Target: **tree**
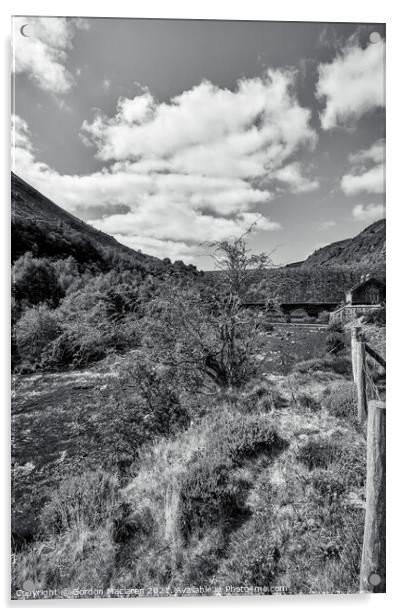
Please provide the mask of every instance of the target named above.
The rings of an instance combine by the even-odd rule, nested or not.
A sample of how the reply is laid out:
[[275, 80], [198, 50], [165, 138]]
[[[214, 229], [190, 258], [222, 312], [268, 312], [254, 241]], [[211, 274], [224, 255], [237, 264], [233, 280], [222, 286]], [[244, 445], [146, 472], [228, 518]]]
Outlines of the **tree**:
[[188, 383], [202, 376], [222, 388], [236, 388], [245, 383], [255, 372], [262, 359], [257, 358], [259, 335], [261, 331], [264, 317], [248, 310], [245, 306], [247, 290], [252, 281], [259, 276], [260, 272], [272, 263], [268, 254], [250, 255], [245, 242], [247, 233], [232, 242], [226, 241], [211, 244], [215, 261], [221, 272], [218, 284], [209, 288], [209, 294], [194, 285], [181, 288], [166, 286], [149, 307], [147, 335], [144, 340], [155, 353], [155, 361], [161, 361], [170, 365], [180, 365]]
[[16, 345], [19, 357], [22, 361], [35, 362], [40, 362], [42, 358], [42, 354], [45, 349], [60, 333], [60, 327], [54, 310], [49, 309], [48, 305], [40, 304], [40, 305], [28, 308], [17, 322], [15, 330]]
[[17, 302], [21, 302], [27, 305], [36, 305], [44, 302], [48, 303], [52, 307], [57, 305], [64, 293], [62, 288], [59, 283], [57, 274], [51, 262], [46, 258], [35, 258], [28, 252], [18, 259], [13, 266], [12, 277], [13, 292]]

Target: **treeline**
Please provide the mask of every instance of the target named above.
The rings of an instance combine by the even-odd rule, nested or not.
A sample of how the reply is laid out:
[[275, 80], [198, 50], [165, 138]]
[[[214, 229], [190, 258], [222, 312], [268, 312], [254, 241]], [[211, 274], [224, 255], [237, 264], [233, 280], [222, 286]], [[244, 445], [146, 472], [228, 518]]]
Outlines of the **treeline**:
[[[66, 249], [74, 253], [65, 258], [62, 243], [60, 253], [37, 256], [29, 251], [18, 257], [12, 267], [12, 365], [14, 370], [29, 372], [41, 369], [57, 370], [81, 367], [103, 358], [110, 352], [124, 352], [139, 345], [141, 321], [147, 302], [158, 294], [158, 289], [168, 282], [172, 285], [184, 285], [201, 276], [194, 266], [187, 266], [181, 262], [171, 263], [169, 259], [160, 260], [147, 257], [109, 248], [99, 248], [89, 240], [87, 245], [63, 229], [63, 240], [67, 242]], [[60, 241], [40, 245], [40, 252]]]
[[[342, 302], [345, 298], [345, 291], [360, 281], [362, 276], [371, 274], [385, 281], [385, 269], [382, 265], [374, 268], [361, 267], [323, 267], [299, 268], [284, 267], [267, 269], [257, 272], [248, 290], [248, 301], [285, 302]], [[221, 272], [209, 272], [205, 275], [211, 280], [219, 280]]]

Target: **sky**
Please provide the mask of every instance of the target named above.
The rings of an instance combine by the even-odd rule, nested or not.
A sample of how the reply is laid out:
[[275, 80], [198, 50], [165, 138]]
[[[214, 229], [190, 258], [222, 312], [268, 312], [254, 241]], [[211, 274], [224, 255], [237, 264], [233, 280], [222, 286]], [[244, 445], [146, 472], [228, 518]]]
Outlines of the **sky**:
[[237, 237], [251, 227], [248, 242], [252, 253], [270, 252], [276, 265], [302, 260], [322, 245], [353, 236], [385, 214], [385, 25], [377, 24], [156, 20], [103, 18], [13, 17], [13, 66], [12, 170], [65, 209], [131, 247], [153, 255], [195, 264], [203, 270], [213, 267], [208, 243]]

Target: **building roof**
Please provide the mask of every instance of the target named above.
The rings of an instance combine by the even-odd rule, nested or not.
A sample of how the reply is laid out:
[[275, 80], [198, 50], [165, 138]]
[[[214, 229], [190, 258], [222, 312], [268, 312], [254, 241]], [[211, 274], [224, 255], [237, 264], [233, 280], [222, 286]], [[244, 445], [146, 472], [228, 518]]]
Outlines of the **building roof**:
[[385, 283], [372, 275], [364, 280], [359, 282], [349, 289], [350, 293], [360, 288], [365, 286], [370, 283], [375, 282], [376, 284], [385, 288]]

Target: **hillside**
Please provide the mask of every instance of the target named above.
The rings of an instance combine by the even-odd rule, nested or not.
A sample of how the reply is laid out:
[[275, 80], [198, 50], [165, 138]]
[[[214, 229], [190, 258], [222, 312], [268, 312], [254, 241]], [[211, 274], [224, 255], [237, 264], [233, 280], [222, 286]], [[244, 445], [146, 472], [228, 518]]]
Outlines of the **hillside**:
[[339, 266], [344, 267], [370, 267], [374, 266], [385, 265], [385, 252], [386, 230], [385, 218], [371, 224], [355, 237], [335, 242], [328, 245], [317, 250], [303, 262], [298, 264], [291, 264], [291, 266], [308, 267], [314, 267], [318, 266], [333, 267]]
[[[355, 237], [335, 242], [317, 250], [304, 261], [294, 262], [282, 267], [268, 269], [264, 272], [258, 274], [249, 289], [249, 301], [264, 301], [268, 298], [283, 302], [309, 301], [314, 302], [340, 302], [344, 300], [344, 291], [360, 281], [362, 275], [370, 273], [382, 279], [385, 279], [385, 220], [381, 220], [372, 224]], [[220, 271], [210, 271], [205, 273], [208, 279], [214, 280], [219, 279]]]
[[66, 258], [72, 256], [80, 263], [96, 262], [100, 263], [104, 261], [104, 251], [108, 249], [143, 263], [161, 263], [159, 259], [136, 251], [122, 245], [112, 237], [98, 230], [64, 210], [12, 172], [11, 177], [12, 244], [12, 258], [13, 262], [29, 250], [36, 257]]

